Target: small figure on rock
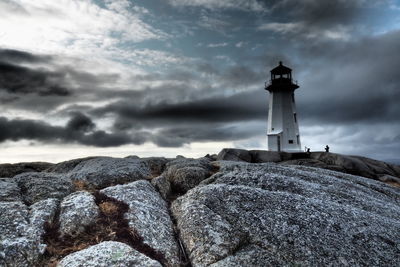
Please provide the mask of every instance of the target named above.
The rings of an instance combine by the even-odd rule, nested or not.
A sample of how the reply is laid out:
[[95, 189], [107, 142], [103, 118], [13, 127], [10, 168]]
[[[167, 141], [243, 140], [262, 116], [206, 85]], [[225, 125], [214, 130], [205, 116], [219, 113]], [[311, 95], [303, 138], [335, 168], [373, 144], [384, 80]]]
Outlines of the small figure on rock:
[[325, 150], [325, 152], [329, 152], [329, 147], [330, 146], [326, 145]]
[[308, 154], [312, 153], [310, 152], [310, 148], [307, 148], [307, 154]]

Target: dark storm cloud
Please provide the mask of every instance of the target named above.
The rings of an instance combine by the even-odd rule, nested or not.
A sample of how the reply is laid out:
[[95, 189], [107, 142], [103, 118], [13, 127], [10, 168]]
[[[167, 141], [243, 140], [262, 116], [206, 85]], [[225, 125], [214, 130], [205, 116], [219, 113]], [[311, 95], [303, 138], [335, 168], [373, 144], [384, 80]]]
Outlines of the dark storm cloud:
[[67, 129], [74, 131], [78, 131], [87, 132], [94, 129], [95, 127], [96, 126], [88, 116], [79, 112], [74, 112], [72, 117], [68, 122], [66, 126]]
[[13, 141], [26, 140], [34, 140], [43, 142], [66, 143], [76, 143], [101, 147], [119, 146], [126, 144], [142, 144], [145, 140], [145, 134], [140, 132], [133, 135], [128, 135], [125, 133], [109, 133], [99, 130], [92, 131], [94, 123], [90, 121], [90, 119], [82, 114], [75, 115], [67, 124], [67, 127], [53, 126], [41, 121], [33, 120], [12, 119], [12, 120], [2, 117], [0, 117], [0, 143], [9, 140]]
[[8, 49], [0, 49], [0, 62], [6, 62], [10, 64], [17, 63], [22, 63], [24, 62], [31, 63], [48, 62], [51, 58], [52, 57], [46, 56], [41, 56], [35, 55], [31, 53], [23, 51]]
[[119, 102], [111, 104], [105, 107], [94, 110], [93, 113], [99, 116], [109, 113], [117, 115], [117, 121], [116, 125], [119, 129], [128, 127], [129, 123], [131, 127], [146, 126], [151, 126], [155, 127], [173, 124], [198, 123], [227, 122], [254, 120], [265, 118], [267, 110], [267, 93], [262, 90], [258, 91], [248, 91], [225, 97], [221, 96], [176, 103], [162, 103], [145, 105], [141, 107], [134, 106], [128, 102]]
[[52, 58], [48, 56], [39, 56], [27, 52], [7, 49], [0, 49], [0, 90], [15, 94], [22, 94], [35, 93], [44, 96], [51, 95], [66, 96], [70, 94], [70, 91], [62, 85], [65, 78], [65, 74], [59, 72], [51, 71], [37, 67], [28, 67], [20, 65], [22, 63], [28, 63], [33, 64], [45, 62], [49, 62]]
[[400, 55], [397, 50], [400, 42], [400, 30], [375, 37], [365, 38], [355, 42], [349, 42], [345, 45], [335, 46], [324, 46], [326, 51], [322, 48], [311, 49], [307, 48], [303, 51], [308, 57], [315, 57], [320, 59], [309, 66], [307, 74], [302, 76], [305, 80], [304, 89], [300, 88], [297, 93], [300, 98], [299, 108], [303, 113], [304, 118], [323, 123], [333, 123], [337, 124], [350, 123], [370, 124], [384, 121], [389, 122], [398, 122], [400, 111], [398, 100], [400, 96], [400, 78], [398, 70], [400, 69]]
[[24, 94], [33, 93], [45, 96], [48, 95], [69, 96], [70, 92], [68, 89], [59, 84], [64, 77], [63, 73], [59, 73], [43, 70], [38, 70], [30, 68], [19, 66], [14, 65], [2, 62], [0, 62], [0, 90], [4, 90], [10, 93], [19, 94]]

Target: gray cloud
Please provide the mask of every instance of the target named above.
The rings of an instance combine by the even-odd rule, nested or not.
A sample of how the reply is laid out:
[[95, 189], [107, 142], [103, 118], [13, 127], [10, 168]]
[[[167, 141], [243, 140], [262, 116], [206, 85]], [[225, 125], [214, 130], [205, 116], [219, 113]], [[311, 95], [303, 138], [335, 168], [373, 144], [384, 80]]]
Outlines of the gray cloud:
[[50, 56], [41, 56], [35, 55], [31, 53], [23, 51], [8, 49], [0, 49], [0, 62], [8, 62], [9, 64], [26, 62], [29, 63], [33, 63], [46, 62], [52, 59]]
[[110, 133], [100, 130], [91, 131], [93, 128], [93, 124], [88, 117], [81, 114], [77, 114], [67, 123], [67, 127], [53, 126], [41, 121], [16, 119], [10, 120], [4, 117], [0, 117], [0, 143], [9, 140], [13, 141], [26, 140], [34, 140], [43, 142], [62, 143], [77, 143], [87, 145], [102, 147], [118, 146], [126, 144], [142, 144], [145, 140], [144, 133], [138, 133], [131, 135], [124, 133]]
[[51, 71], [39, 68], [31, 68], [15, 64], [24, 63], [35, 63], [46, 62], [50, 60], [50, 57], [42, 56], [37, 56], [27, 52], [12, 50], [6, 50], [0, 49], [0, 90], [3, 90], [9, 93], [18, 94], [24, 94], [33, 93], [45, 96], [48, 95], [52, 95], [65, 96], [70, 95], [71, 92], [66, 88], [62, 84], [65, 78], [63, 73]]
[[130, 124], [132, 127], [143, 126], [150, 126], [154, 127], [173, 124], [198, 123], [227, 122], [254, 120], [265, 118], [267, 110], [267, 93], [261, 90], [259, 91], [249, 91], [225, 97], [223, 96], [194, 100], [186, 102], [172, 103], [161, 102], [156, 104], [150, 104], [139, 107], [135, 106], [128, 102], [117, 102], [98, 109], [94, 109], [92, 113], [100, 117], [107, 113], [116, 114], [118, 119], [116, 125], [118, 129], [125, 128]]

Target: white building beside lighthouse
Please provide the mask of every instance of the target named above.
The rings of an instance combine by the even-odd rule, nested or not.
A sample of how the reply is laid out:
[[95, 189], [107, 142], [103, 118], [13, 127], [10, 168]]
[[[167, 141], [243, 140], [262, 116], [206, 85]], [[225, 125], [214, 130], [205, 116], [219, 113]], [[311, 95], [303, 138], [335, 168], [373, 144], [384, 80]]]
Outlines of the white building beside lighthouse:
[[294, 91], [300, 87], [292, 81], [292, 70], [279, 62], [279, 66], [271, 70], [271, 79], [269, 83], [266, 83], [265, 89], [270, 92], [269, 103], [267, 141], [268, 150], [273, 151], [298, 152], [302, 151], [300, 139], [298, 120], [296, 111]]

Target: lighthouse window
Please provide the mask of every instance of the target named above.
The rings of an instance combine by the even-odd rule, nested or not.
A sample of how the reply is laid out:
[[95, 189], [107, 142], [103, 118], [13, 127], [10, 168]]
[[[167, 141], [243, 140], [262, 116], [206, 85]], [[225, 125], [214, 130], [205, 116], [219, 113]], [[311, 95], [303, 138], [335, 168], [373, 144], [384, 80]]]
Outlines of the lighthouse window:
[[288, 140], [289, 144], [293, 144], [293, 140]]
[[297, 114], [296, 113], [292, 114], [294, 115], [294, 122], [297, 123]]

